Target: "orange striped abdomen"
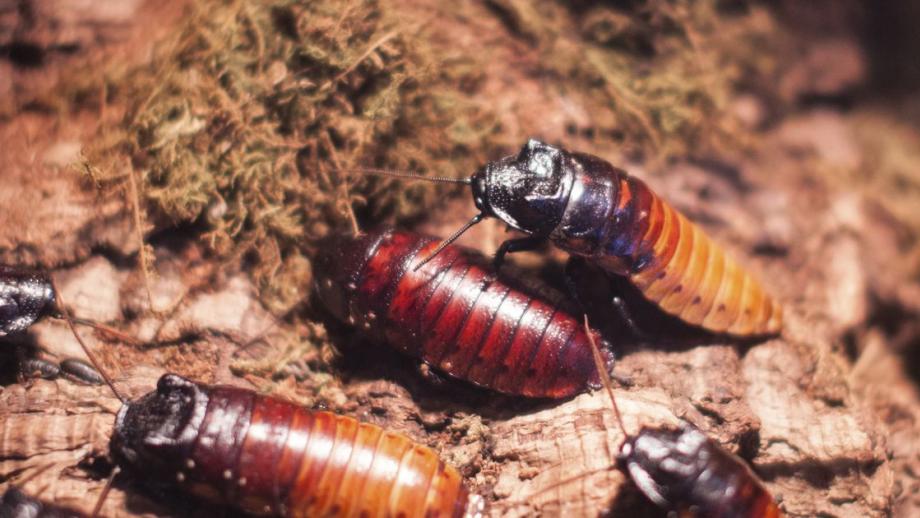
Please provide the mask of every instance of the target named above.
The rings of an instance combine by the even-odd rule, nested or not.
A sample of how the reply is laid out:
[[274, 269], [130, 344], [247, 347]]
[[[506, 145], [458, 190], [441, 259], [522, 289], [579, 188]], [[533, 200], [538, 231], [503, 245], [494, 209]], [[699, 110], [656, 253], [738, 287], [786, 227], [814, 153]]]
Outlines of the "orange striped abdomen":
[[443, 463], [433, 450], [397, 433], [330, 412], [316, 411], [240, 388], [201, 385], [172, 374], [161, 377], [156, 391], [124, 405], [117, 418], [112, 443], [113, 455], [125, 469], [139, 469], [145, 476], [173, 482], [191, 494], [261, 516], [387, 517], [426, 518], [477, 518], [482, 512], [482, 498], [468, 493], [457, 470]]
[[617, 226], [620, 230], [615, 241], [618, 250], [628, 250], [628, 256], [609, 255], [600, 259], [601, 264], [614, 273], [628, 276], [645, 297], [669, 313], [687, 322], [714, 332], [738, 335], [756, 335], [777, 333], [781, 330], [782, 316], [781, 306], [765, 292], [760, 283], [744, 270], [698, 227], [656, 195], [641, 181], [623, 174], [619, 180], [617, 204], [613, 218], [620, 216]]

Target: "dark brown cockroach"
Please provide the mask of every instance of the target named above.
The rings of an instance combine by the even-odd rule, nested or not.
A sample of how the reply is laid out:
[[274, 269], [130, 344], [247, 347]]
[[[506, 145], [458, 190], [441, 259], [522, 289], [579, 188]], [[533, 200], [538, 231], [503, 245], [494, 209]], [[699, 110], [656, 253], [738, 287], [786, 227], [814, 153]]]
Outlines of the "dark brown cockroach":
[[[663, 509], [676, 512], [681, 516], [716, 518], [778, 518], [783, 515], [770, 492], [743, 460], [727, 451], [697, 428], [685, 423], [680, 429], [643, 427], [635, 436], [630, 436], [625, 427], [617, 405], [609, 377], [604, 369], [602, 380], [609, 397], [615, 417], [626, 438], [620, 448], [617, 458], [617, 466], [626, 473], [640, 491], [651, 501]], [[592, 340], [592, 347], [597, 365], [602, 365], [599, 350]], [[585, 329], [589, 325], [585, 317]]]
[[294, 517], [307, 516], [341, 517], [358, 516], [453, 517], [479, 518], [483, 511], [483, 499], [467, 491], [458, 472], [440, 460], [434, 451], [403, 436], [355, 419], [323, 411], [314, 411], [245, 389], [199, 384], [169, 373], [160, 379], [156, 390], [133, 402], [126, 402], [118, 413], [111, 445], [112, 455], [123, 469], [177, 485], [189, 493], [257, 515]]
[[[120, 469], [156, 483], [171, 485], [209, 501], [230, 506], [255, 515], [291, 517], [310, 516], [342, 517], [359, 516], [383, 516], [481, 518], [485, 506], [481, 496], [470, 494], [457, 470], [445, 464], [433, 450], [380, 427], [326, 411], [315, 411], [242, 388], [199, 384], [170, 373], [159, 378], [156, 390], [132, 402], [123, 397], [103, 372], [99, 372], [123, 404], [117, 415], [110, 445], [111, 456]], [[88, 348], [80, 342], [93, 364], [97, 363]], [[105, 490], [95, 509], [100, 509]]]
[[[699, 228], [649, 189], [645, 183], [595, 156], [567, 151], [532, 139], [517, 154], [487, 164], [467, 179], [428, 178], [423, 176], [370, 169], [360, 170], [365, 173], [471, 185], [473, 199], [480, 212], [462, 228], [444, 241], [445, 246], [485, 217], [495, 217], [529, 236], [505, 241], [495, 256], [499, 265], [506, 253], [532, 249], [547, 241], [575, 256], [587, 259], [612, 274], [627, 277], [650, 301], [686, 322], [713, 332], [744, 336], [776, 334], [781, 331], [782, 313], [781, 306], [765, 292], [758, 281], [744, 270]], [[441, 252], [439, 247], [429, 255], [426, 261]]]
[[25, 330], [42, 317], [51, 315], [55, 313], [55, 291], [49, 277], [45, 273], [0, 265], [0, 337]]
[[136, 343], [134, 339], [106, 325], [85, 319], [73, 318], [66, 314], [60, 295], [50, 276], [43, 272], [0, 264], [0, 338], [15, 333], [24, 331], [39, 320], [46, 317], [69, 319], [69, 325], [74, 323], [91, 327], [124, 341]]
[[27, 495], [15, 487], [10, 487], [5, 491], [0, 502], [0, 518], [86, 518], [85, 515], [72, 509], [43, 502]]
[[676, 511], [683, 516], [697, 516], [711, 518], [778, 518], [783, 515], [769, 491], [743, 460], [730, 453], [693, 426], [686, 425], [680, 429], [644, 428], [634, 437], [628, 437], [620, 449], [618, 462], [641, 492], [655, 504], [665, 509]]
[[356, 237], [338, 237], [326, 243], [314, 261], [314, 275], [319, 296], [334, 315], [407, 354], [450, 375], [499, 392], [532, 397], [563, 398], [600, 385], [587, 336], [578, 319], [554, 303], [512, 286], [506, 278], [499, 279], [483, 256], [459, 247], [448, 246], [421, 270], [413, 267], [438, 246], [438, 239], [395, 230], [383, 230]]

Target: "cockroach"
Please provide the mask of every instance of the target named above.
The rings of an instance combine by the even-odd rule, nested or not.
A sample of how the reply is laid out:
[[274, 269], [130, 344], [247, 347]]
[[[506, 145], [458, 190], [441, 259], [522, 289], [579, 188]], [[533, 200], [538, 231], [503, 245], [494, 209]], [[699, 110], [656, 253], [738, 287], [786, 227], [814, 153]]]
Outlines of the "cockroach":
[[500, 265], [506, 253], [533, 249], [547, 241], [576, 257], [593, 262], [609, 273], [628, 278], [646, 298], [668, 313], [711, 332], [743, 336], [768, 335], [781, 332], [782, 309], [753, 276], [744, 270], [698, 227], [657, 195], [643, 182], [596, 156], [569, 151], [532, 139], [521, 148], [520, 153], [486, 164], [467, 179], [435, 178], [376, 169], [358, 169], [362, 172], [412, 179], [466, 184], [470, 186], [478, 214], [428, 255], [417, 267], [436, 256], [448, 244], [486, 217], [494, 217], [529, 236], [503, 242], [496, 254], [496, 263]]
[[620, 449], [618, 461], [641, 492], [656, 505], [685, 515], [718, 518], [778, 518], [783, 515], [769, 491], [743, 460], [728, 452], [698, 429], [689, 424], [679, 429], [657, 428], [643, 428], [635, 437], [628, 437]]
[[[102, 370], [98, 371], [123, 404], [117, 414], [110, 444], [111, 457], [121, 471], [137, 473], [145, 479], [175, 486], [195, 496], [259, 516], [297, 517], [302, 516], [384, 516], [481, 518], [485, 500], [467, 490], [458, 471], [440, 460], [436, 452], [402, 435], [331, 412], [310, 410], [286, 401], [241, 388], [200, 384], [171, 373], [161, 376], [154, 391], [133, 401], [125, 399]], [[94, 365], [98, 363], [83, 342], [79, 342]], [[95, 507], [99, 511], [109, 485]]]
[[422, 270], [413, 267], [439, 245], [437, 239], [408, 232], [386, 229], [354, 237], [337, 237], [324, 244], [314, 262], [314, 276], [319, 297], [336, 317], [449, 375], [502, 393], [545, 398], [564, 398], [600, 384], [587, 336], [578, 319], [555, 303], [515, 286], [512, 279], [499, 278], [484, 256], [460, 247], [447, 246]]
[[277, 516], [330, 516], [481, 517], [483, 510], [483, 499], [468, 492], [459, 473], [439, 459], [433, 450], [380, 427], [326, 411], [314, 411], [245, 389], [198, 384], [171, 373], [159, 379], [156, 390], [133, 402], [126, 402], [117, 415], [111, 448], [115, 461], [126, 470], [136, 469], [145, 476], [174, 483], [190, 493], [210, 501], [226, 504], [256, 515]]
[[[615, 418], [626, 438], [619, 449], [616, 465], [626, 473], [643, 495], [663, 509], [676, 512], [681, 516], [695, 516], [711, 518], [780, 518], [782, 514], [774, 499], [763, 483], [743, 460], [727, 451], [697, 428], [685, 423], [680, 429], [643, 427], [634, 437], [628, 433], [617, 405], [607, 371], [602, 370], [602, 381], [610, 399]], [[592, 339], [591, 346], [598, 364], [603, 365], [599, 350]], [[589, 327], [585, 316], [585, 328]]]
[[74, 323], [94, 328], [124, 341], [135, 342], [132, 338], [106, 325], [90, 320], [72, 317], [66, 314], [60, 294], [50, 276], [41, 271], [14, 267], [0, 264], [0, 337], [24, 331], [41, 319], [47, 317], [69, 320], [69, 325]]
[[86, 518], [85, 515], [72, 509], [47, 503], [27, 495], [17, 488], [11, 487], [5, 491], [0, 502], [0, 518]]

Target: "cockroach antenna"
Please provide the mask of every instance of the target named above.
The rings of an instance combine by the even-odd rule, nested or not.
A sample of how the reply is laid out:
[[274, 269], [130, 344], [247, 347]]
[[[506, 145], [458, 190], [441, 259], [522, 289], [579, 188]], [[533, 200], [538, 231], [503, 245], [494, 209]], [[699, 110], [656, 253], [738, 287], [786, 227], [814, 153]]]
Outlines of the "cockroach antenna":
[[359, 167], [355, 168], [340, 169], [341, 172], [355, 172], [367, 175], [372, 175], [381, 176], [411, 180], [425, 181], [435, 183], [445, 183], [471, 185], [473, 179], [467, 178], [431, 177], [416, 173], [403, 172], [379, 168], [369, 168]]
[[104, 503], [113, 485], [115, 478], [121, 473], [121, 469], [119, 466], [115, 466], [107, 480], [90, 516], [94, 518], [98, 517]]
[[99, 373], [117, 398], [125, 404], [129, 401], [115, 388], [114, 384], [106, 373], [100, 366], [95, 356], [90, 350], [77, 331], [73, 320], [70, 316], [63, 299], [61, 292], [56, 285], [54, 280], [49, 276], [51, 284], [56, 296], [57, 300], [58, 309], [81, 347], [94, 367]]
[[413, 269], [413, 271], [417, 271], [440, 253], [445, 248], [450, 245], [460, 237], [473, 226], [484, 220], [484, 214], [480, 213], [469, 220], [469, 221], [447, 238], [441, 241], [436, 248], [417, 264]]
[[612, 405], [616, 419], [621, 429], [625, 436], [629, 437], [622, 416], [615, 399], [610, 376], [604, 363], [602, 356], [594, 338], [592, 330], [589, 324], [588, 314], [584, 314], [584, 325], [586, 334], [587, 334], [598, 375], [608, 395]]

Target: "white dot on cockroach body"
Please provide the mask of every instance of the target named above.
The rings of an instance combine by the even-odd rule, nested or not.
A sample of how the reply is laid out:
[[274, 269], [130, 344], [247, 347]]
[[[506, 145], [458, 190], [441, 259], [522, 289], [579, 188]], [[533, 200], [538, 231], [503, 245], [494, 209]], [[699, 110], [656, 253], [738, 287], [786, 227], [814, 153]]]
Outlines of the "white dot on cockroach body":
[[194, 460], [192, 459], [187, 459], [186, 461], [186, 465], [188, 469], [194, 469], [196, 465]]
[[177, 472], [176, 479], [178, 480], [176, 481], [180, 483], [184, 482], [186, 478], [184, 473], [182, 472]]
[[223, 471], [223, 478], [229, 480], [231, 479], [233, 475], [231, 470], [227, 469]]

